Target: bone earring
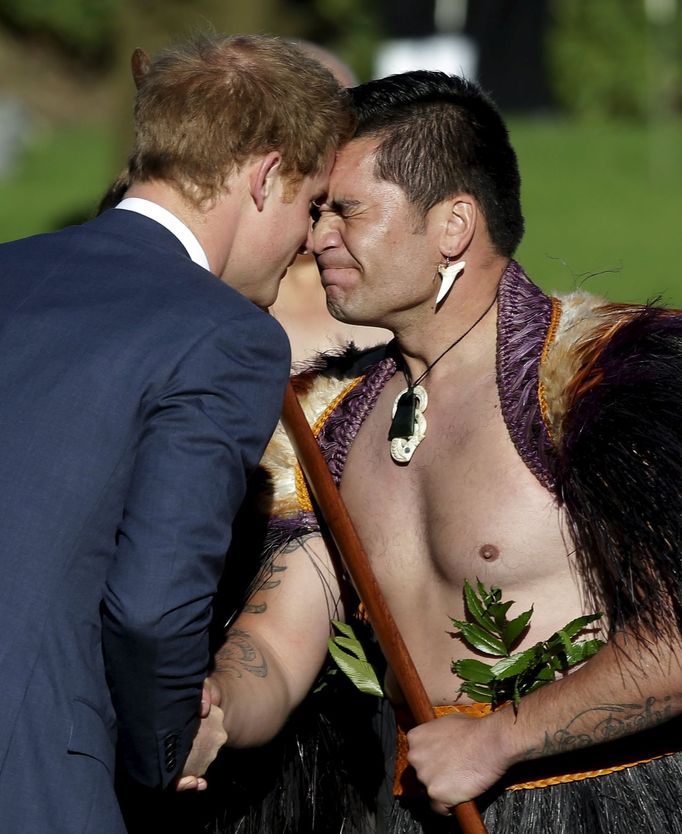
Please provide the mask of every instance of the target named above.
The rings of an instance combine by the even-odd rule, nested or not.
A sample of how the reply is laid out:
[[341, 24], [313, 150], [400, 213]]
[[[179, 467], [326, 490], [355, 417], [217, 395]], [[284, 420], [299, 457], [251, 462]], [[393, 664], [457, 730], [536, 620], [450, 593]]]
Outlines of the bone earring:
[[465, 267], [466, 261], [461, 261], [454, 263], [450, 263], [450, 259], [447, 255], [446, 262], [438, 265], [437, 271], [441, 278], [441, 285], [436, 298], [436, 306], [438, 306], [446, 297], [457, 279]]

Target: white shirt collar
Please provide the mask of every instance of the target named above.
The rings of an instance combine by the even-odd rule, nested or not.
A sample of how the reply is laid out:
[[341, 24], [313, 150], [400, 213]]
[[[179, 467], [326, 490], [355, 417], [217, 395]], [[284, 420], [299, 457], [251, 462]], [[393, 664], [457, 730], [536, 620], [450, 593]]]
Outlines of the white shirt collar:
[[168, 210], [157, 204], [146, 199], [135, 197], [126, 197], [114, 207], [118, 209], [122, 209], [136, 212], [158, 222], [170, 231], [184, 246], [193, 262], [210, 271], [208, 260], [206, 254], [198, 240], [191, 230], [178, 218]]

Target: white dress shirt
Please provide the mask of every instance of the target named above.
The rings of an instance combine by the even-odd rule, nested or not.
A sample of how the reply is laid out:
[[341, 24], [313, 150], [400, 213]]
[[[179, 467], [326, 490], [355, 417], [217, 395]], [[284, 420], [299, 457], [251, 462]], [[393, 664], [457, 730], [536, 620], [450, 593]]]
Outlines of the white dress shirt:
[[196, 237], [188, 227], [171, 212], [159, 205], [146, 199], [135, 197], [126, 197], [114, 207], [118, 209], [122, 209], [136, 212], [158, 222], [170, 231], [182, 244], [193, 262], [210, 271], [208, 260], [204, 250]]

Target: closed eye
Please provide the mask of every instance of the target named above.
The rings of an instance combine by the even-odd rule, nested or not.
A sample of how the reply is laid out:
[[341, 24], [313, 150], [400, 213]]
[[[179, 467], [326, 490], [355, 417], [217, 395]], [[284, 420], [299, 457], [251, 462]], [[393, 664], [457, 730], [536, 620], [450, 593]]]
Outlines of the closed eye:
[[344, 218], [351, 216], [361, 205], [359, 201], [351, 200], [332, 200], [329, 204], [329, 210], [335, 214]]

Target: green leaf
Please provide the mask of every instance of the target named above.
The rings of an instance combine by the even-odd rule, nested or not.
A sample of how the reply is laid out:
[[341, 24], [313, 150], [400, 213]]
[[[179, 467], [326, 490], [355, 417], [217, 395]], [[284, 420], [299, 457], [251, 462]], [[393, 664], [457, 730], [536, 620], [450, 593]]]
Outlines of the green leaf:
[[591, 639], [571, 645], [571, 651], [566, 653], [567, 669], [583, 661], [588, 659], [598, 652], [600, 648], [605, 644], [601, 639]]
[[491, 604], [488, 609], [490, 615], [494, 618], [496, 629], [501, 631], [507, 623], [506, 614], [509, 609], [514, 603], [513, 599], [512, 601], [503, 602], [496, 602]]
[[471, 682], [465, 682], [460, 686], [460, 691], [470, 697], [474, 701], [481, 703], [491, 703], [493, 700], [493, 694], [489, 688], [484, 685], [478, 684]]
[[331, 638], [336, 645], [344, 649], [354, 655], [357, 659], [365, 661], [367, 660], [366, 655], [362, 647], [357, 638], [351, 638], [340, 636]]
[[343, 635], [346, 637], [357, 640], [356, 636], [352, 628], [349, 624], [342, 621], [335, 620], [331, 620], [332, 626]]
[[572, 645], [571, 640], [569, 636], [565, 630], [561, 629], [556, 633], [561, 641], [563, 650], [566, 655], [570, 653], [572, 649]]
[[339, 668], [353, 683], [362, 692], [382, 697], [383, 693], [375, 672], [371, 665], [367, 660], [363, 647], [349, 624], [335, 620], [331, 620], [332, 625], [342, 635], [328, 638], [328, 646], [330, 655]]
[[466, 610], [469, 615], [482, 627], [487, 630], [494, 628], [494, 624], [492, 618], [488, 615], [476, 594], [467, 580], [464, 580], [464, 594]]
[[363, 661], [350, 655], [335, 643], [334, 638], [329, 638], [328, 647], [330, 655], [339, 668], [361, 692], [383, 698], [383, 692], [373, 668], [367, 661]]
[[536, 679], [544, 683], [554, 681], [555, 677], [554, 671], [548, 666], [544, 666], [535, 676]]
[[496, 679], [503, 680], [522, 673], [532, 667], [536, 661], [536, 652], [534, 646], [522, 652], [512, 655], [501, 660], [494, 664], [491, 670]]
[[549, 667], [545, 667], [535, 678], [524, 686], [524, 695], [536, 690], [555, 680], [555, 674]]
[[592, 639], [590, 640], [586, 640], [579, 644], [582, 648], [582, 656], [581, 660], [585, 660], [595, 655], [606, 643], [600, 639]]
[[516, 617], [505, 626], [503, 633], [502, 638], [506, 646], [510, 649], [514, 646], [520, 636], [526, 628], [533, 614], [533, 605], [531, 608]]
[[582, 616], [573, 620], [561, 629], [561, 631], [565, 632], [571, 639], [582, 631], [586, 626], [602, 617], [601, 613]]
[[458, 622], [457, 625], [465, 639], [469, 644], [482, 653], [493, 656], [507, 656], [507, 651], [501, 640], [473, 623], [462, 623]]
[[497, 586], [492, 586], [488, 591], [483, 584], [477, 578], [477, 588], [479, 596], [486, 607], [498, 601], [501, 597], [501, 591]]
[[519, 684], [519, 679], [518, 677], [514, 679], [514, 686], [512, 700], [515, 711], [519, 706], [522, 695]]
[[489, 683], [494, 677], [491, 667], [481, 661], [473, 659], [463, 659], [457, 661], [452, 664], [452, 669], [458, 676], [464, 680], [479, 683]]
[[524, 651], [511, 654], [511, 650], [529, 625], [533, 612], [533, 606], [509, 622], [506, 615], [514, 601], [501, 601], [501, 590], [494, 586], [487, 590], [478, 578], [475, 593], [468, 581], [464, 583], [465, 606], [468, 617], [475, 621], [452, 620], [453, 625], [459, 629], [462, 638], [469, 647], [491, 656], [502, 658], [491, 665], [472, 659], [462, 659], [451, 664], [452, 671], [462, 679], [459, 691], [478, 701], [492, 703], [493, 709], [505, 700], [511, 700], [516, 708], [524, 695], [554, 680], [557, 672], [566, 670], [577, 663], [594, 655], [603, 643], [599, 640], [588, 640], [574, 644], [573, 638], [602, 615], [596, 614], [578, 617], [556, 632], [546, 641], [540, 641]]
[[554, 653], [549, 656], [549, 665], [555, 672], [568, 670], [572, 664], [570, 663], [566, 654], [562, 652]]

